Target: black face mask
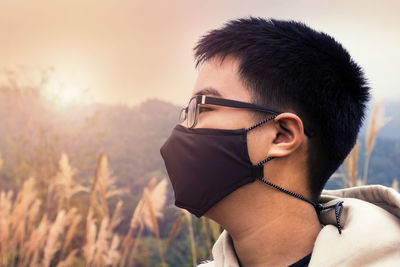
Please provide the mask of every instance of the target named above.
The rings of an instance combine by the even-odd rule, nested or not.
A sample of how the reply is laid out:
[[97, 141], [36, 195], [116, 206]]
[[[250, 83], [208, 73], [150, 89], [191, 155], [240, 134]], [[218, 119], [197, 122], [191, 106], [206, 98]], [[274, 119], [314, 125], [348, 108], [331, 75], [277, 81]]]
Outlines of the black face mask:
[[198, 217], [200, 217], [219, 201], [240, 187], [263, 177], [264, 172], [263, 168], [263, 164], [273, 158], [268, 158], [255, 165], [252, 164], [249, 157], [247, 145], [247, 132], [277, 117], [273, 116], [262, 121], [251, 127], [246, 129], [230, 130], [203, 128], [195, 128], [191, 129], [178, 125], [173, 129], [172, 133], [160, 150], [166, 166], [167, 171], [175, 193], [175, 205], [179, 207], [187, 210]]
[[343, 209], [343, 200], [331, 206], [324, 207], [320, 204], [276, 185], [266, 180], [263, 176], [264, 172], [263, 164], [274, 158], [269, 157], [255, 165], [251, 163], [248, 152], [247, 143], [247, 132], [277, 117], [272, 116], [247, 129], [230, 130], [201, 128], [190, 129], [177, 124], [172, 133], [160, 150], [166, 166], [175, 194], [175, 205], [185, 209], [199, 218], [223, 198], [242, 186], [253, 182], [257, 179], [266, 184], [291, 196], [295, 197], [313, 205], [318, 215], [323, 210], [334, 208], [336, 216], [338, 230], [341, 235], [340, 217]]

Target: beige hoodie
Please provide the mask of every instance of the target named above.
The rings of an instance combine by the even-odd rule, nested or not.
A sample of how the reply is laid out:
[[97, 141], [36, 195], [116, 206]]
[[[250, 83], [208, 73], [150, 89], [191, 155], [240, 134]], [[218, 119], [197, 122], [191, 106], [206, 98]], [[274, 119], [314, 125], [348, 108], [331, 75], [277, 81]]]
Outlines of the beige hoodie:
[[[323, 191], [320, 202], [323, 206], [329, 206], [335, 204], [339, 201], [343, 201], [343, 211], [340, 222], [343, 234], [339, 234], [336, 224], [335, 209], [323, 210], [319, 216], [321, 224], [325, 225], [319, 234], [315, 242], [309, 266], [321, 266], [325, 267], [332, 266], [400, 266], [400, 194], [393, 189], [378, 185], [371, 185], [339, 190], [327, 190]], [[201, 267], [240, 267], [233, 246], [232, 241], [228, 233], [224, 231], [216, 242], [212, 250], [214, 261], [200, 264]]]

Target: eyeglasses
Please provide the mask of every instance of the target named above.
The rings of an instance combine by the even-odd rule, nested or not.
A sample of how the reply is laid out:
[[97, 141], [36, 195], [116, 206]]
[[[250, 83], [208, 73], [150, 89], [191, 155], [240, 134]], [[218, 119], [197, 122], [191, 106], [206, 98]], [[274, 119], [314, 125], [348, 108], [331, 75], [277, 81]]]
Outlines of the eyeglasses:
[[[238, 108], [250, 109], [255, 110], [262, 112], [266, 112], [271, 113], [278, 115], [282, 113], [282, 112], [265, 107], [260, 105], [244, 102], [234, 100], [212, 97], [207, 96], [203, 95], [194, 95], [190, 100], [188, 106], [182, 109], [180, 113], [180, 122], [187, 121], [187, 128], [193, 128], [197, 124], [199, 115], [200, 105], [213, 105], [229, 107]], [[310, 137], [314, 135], [313, 131], [304, 126], [304, 131], [307, 136]]]

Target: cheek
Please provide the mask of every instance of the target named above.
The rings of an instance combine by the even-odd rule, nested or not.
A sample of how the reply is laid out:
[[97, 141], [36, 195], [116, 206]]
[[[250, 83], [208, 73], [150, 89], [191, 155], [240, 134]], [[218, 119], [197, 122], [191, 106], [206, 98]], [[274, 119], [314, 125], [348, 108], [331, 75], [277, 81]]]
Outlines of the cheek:
[[268, 152], [270, 149], [270, 141], [268, 137], [265, 133], [266, 133], [266, 130], [261, 131], [262, 128], [257, 129], [257, 128], [252, 130], [247, 133], [247, 143], [249, 156], [252, 163], [254, 165], [258, 163], [268, 157]]

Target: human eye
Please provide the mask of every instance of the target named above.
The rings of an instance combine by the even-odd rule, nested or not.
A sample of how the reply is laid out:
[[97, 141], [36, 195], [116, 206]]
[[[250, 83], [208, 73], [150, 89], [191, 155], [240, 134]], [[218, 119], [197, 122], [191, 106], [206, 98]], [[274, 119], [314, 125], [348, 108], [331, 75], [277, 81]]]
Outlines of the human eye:
[[212, 108], [206, 107], [200, 107], [199, 109], [199, 113], [205, 112], [213, 110]]

